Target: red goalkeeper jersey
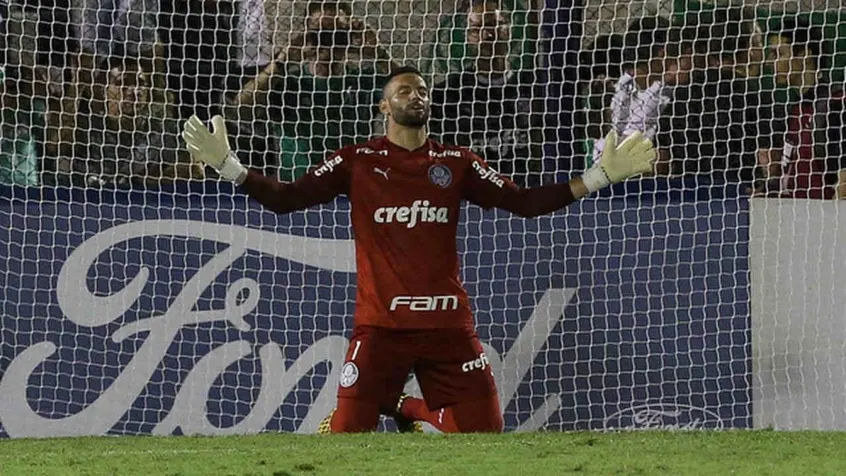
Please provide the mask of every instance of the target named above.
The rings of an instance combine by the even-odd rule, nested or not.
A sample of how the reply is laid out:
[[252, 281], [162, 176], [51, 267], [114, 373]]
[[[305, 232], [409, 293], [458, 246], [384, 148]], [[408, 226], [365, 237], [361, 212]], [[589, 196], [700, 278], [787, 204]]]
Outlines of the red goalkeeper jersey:
[[284, 213], [331, 201], [339, 194], [346, 194], [350, 201], [356, 250], [357, 282], [355, 325], [413, 329], [448, 328], [473, 328], [473, 322], [469, 300], [460, 280], [456, 236], [461, 201], [467, 200], [485, 208], [498, 207], [526, 217], [549, 213], [575, 201], [567, 183], [524, 190], [488, 167], [486, 163], [467, 149], [448, 146], [429, 140], [420, 148], [410, 151], [395, 145], [383, 136], [363, 144], [349, 146], [339, 150], [296, 182], [282, 183], [251, 170], [242, 186], [248, 194], [270, 210]]

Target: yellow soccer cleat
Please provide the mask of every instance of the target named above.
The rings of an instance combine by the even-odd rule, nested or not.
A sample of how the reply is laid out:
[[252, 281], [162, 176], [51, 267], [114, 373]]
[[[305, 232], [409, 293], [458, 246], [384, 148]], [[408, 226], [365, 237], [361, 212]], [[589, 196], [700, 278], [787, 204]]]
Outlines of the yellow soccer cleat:
[[410, 397], [408, 394], [402, 394], [399, 398], [393, 418], [397, 427], [397, 431], [400, 433], [423, 433], [422, 423], [418, 421], [412, 420], [407, 418], [402, 415], [401, 410], [402, 406], [406, 399]]
[[328, 416], [323, 419], [320, 423], [318, 427], [317, 434], [331, 434], [331, 419], [337, 409], [333, 409]]

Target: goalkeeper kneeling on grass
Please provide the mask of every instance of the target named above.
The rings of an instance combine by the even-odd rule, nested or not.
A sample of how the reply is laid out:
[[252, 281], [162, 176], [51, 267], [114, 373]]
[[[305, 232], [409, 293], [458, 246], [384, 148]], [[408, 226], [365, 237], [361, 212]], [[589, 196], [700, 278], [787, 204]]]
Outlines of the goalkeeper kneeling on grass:
[[[245, 168], [230, 149], [223, 118], [214, 117], [212, 132], [195, 116], [184, 124], [183, 138], [194, 158], [218, 171], [220, 177], [235, 182], [244, 192], [273, 212], [286, 213], [329, 202], [342, 193], [349, 196], [356, 248], [357, 292], [353, 331], [339, 381], [338, 402], [328, 424], [330, 432], [362, 432], [375, 430], [381, 413], [391, 415], [403, 422], [426, 421], [442, 432], [502, 432], [503, 422], [493, 375], [475, 330], [468, 296], [460, 281], [456, 234], [461, 202], [465, 200], [485, 208], [497, 207], [526, 218], [554, 212], [602, 188], [652, 170], [656, 154], [651, 141], [636, 132], [618, 145], [614, 131], [607, 138], [601, 163], [570, 182], [523, 189], [495, 171], [471, 151], [430, 140], [426, 131], [430, 104], [428, 84], [416, 69], [404, 66], [389, 75], [378, 107], [387, 118], [387, 135], [365, 143], [342, 148], [295, 182], [284, 183]], [[408, 398], [402, 394], [407, 375], [414, 370], [424, 398]]]

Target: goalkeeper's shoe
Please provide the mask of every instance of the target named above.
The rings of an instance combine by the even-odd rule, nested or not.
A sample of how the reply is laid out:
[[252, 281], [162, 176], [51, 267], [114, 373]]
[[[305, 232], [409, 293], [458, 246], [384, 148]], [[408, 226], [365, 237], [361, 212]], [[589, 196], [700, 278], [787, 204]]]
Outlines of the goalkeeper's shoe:
[[410, 396], [406, 394], [402, 394], [399, 398], [393, 418], [397, 427], [397, 431], [400, 433], [423, 433], [422, 423], [418, 421], [412, 420], [404, 416], [401, 411], [403, 404]]
[[321, 421], [318, 427], [317, 434], [331, 434], [331, 420], [336, 410], [337, 409], [333, 409], [326, 418]]

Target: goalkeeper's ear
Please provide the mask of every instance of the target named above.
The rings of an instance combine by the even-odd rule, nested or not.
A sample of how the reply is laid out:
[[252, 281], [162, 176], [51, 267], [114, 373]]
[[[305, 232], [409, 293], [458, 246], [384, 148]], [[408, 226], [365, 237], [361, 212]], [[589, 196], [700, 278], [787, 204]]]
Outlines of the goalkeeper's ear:
[[379, 101], [379, 110], [383, 115], [387, 117], [389, 115], [388, 112], [389, 112], [388, 103], [387, 99], [383, 98]]

